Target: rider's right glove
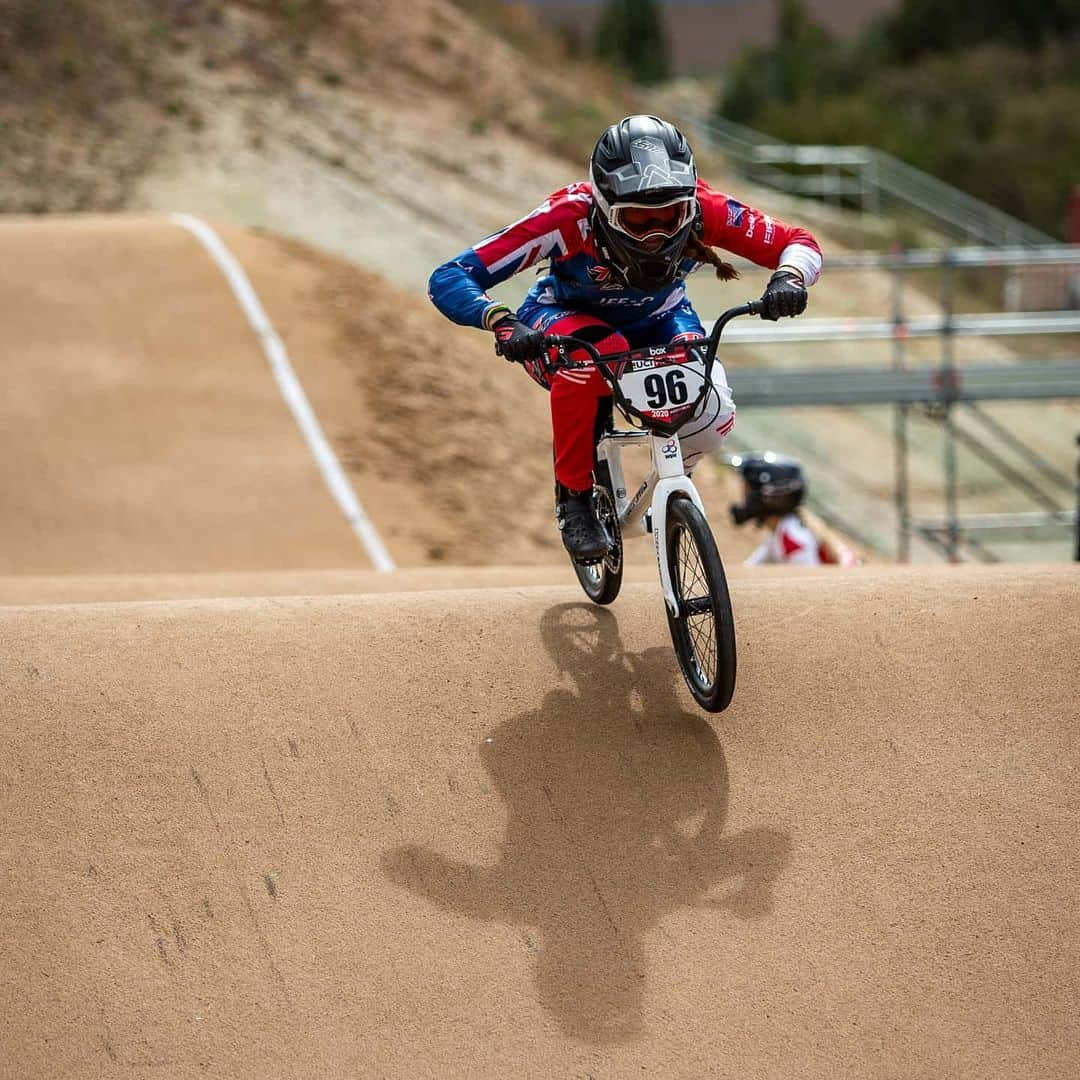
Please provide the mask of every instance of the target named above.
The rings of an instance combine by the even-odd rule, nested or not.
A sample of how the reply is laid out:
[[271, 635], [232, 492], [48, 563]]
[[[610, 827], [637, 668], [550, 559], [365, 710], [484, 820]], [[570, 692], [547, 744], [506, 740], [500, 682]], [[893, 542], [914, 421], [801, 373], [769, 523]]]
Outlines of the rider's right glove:
[[512, 314], [507, 314], [494, 323], [492, 330], [496, 339], [496, 352], [510, 361], [523, 363], [540, 357], [545, 335], [540, 331], [529, 326]]
[[803, 313], [807, 305], [807, 291], [799, 275], [789, 270], [778, 270], [770, 278], [761, 300], [762, 307], [761, 318], [770, 321], [778, 321], [781, 316], [795, 316]]

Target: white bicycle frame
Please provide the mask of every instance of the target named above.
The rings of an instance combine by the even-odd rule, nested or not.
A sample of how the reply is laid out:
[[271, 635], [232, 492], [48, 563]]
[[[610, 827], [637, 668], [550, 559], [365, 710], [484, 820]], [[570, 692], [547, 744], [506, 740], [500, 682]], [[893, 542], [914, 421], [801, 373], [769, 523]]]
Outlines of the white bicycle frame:
[[[607, 463], [615, 499], [616, 515], [623, 538], [636, 534], [652, 533], [664, 600], [673, 617], [679, 615], [679, 607], [665, 556], [667, 507], [671, 498], [677, 491], [691, 499], [704, 516], [705, 511], [700, 495], [686, 472], [678, 434], [667, 436], [641, 430], [616, 430], [603, 437], [598, 444], [597, 457]], [[633, 496], [628, 496], [621, 458], [621, 446], [638, 442], [650, 442], [652, 469]]]
[[[622, 537], [652, 533], [663, 595], [668, 609], [673, 617], [679, 617], [679, 607], [665, 556], [667, 511], [672, 496], [678, 492], [688, 497], [705, 518], [705, 510], [699, 494], [686, 471], [678, 434], [664, 435], [646, 429], [610, 431], [599, 440], [597, 458], [607, 463], [615, 500], [615, 511]], [[633, 496], [628, 496], [621, 458], [621, 445], [647, 441], [651, 444], [652, 469]], [[723, 329], [732, 319], [741, 315], [762, 314], [761, 301], [750, 301], [726, 311], [716, 320], [708, 339], [709, 348], [708, 361], [711, 365]], [[561, 339], [556, 336], [555, 342], [561, 348], [568, 343], [577, 347], [584, 346], [596, 362], [602, 360], [594, 348], [572, 338]]]

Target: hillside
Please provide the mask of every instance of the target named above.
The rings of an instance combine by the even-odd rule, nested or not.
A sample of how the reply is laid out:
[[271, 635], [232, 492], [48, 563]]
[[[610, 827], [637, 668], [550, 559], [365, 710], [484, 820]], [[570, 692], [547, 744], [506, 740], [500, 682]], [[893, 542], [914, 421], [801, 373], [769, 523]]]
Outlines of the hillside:
[[[465, 10], [443, 0], [396, 6], [369, 0], [310, 0], [292, 5], [114, 0], [42, 8], [25, 0], [0, 0], [0, 124], [7, 137], [7, 169], [0, 169], [0, 210], [55, 215], [70, 210], [184, 211], [302, 241], [306, 254], [280, 254], [265, 235], [242, 257], [261, 294], [274, 297], [273, 319], [297, 340], [305, 381], [336, 385], [319, 411], [334, 414], [339, 451], [359, 469], [371, 457], [365, 482], [381, 501], [391, 468], [379, 446], [356, 451], [357, 378], [371, 380], [364, 340], [382, 340], [406, 310], [427, 326], [427, 346], [477, 358], [453, 389], [440, 385], [458, 365], [409, 366], [408, 407], [456, 424], [464, 407], [474, 423], [476, 403], [463, 406], [459, 394], [478, 371], [501, 387], [513, 382], [479, 359], [485, 348], [475, 333], [429, 321], [410, 298], [388, 300], [374, 320], [354, 298], [382, 287], [340, 263], [318, 261], [332, 254], [419, 295], [432, 267], [583, 172], [586, 148], [605, 122], [631, 108], [679, 109], [677, 94], [637, 96], [590, 69], [567, 65], [527, 21], [506, 23], [501, 9], [478, 3]], [[805, 461], [815, 495], [886, 556], [895, 546], [891, 504], [892, 440], [889, 415], [881, 409], [739, 414], [738, 446], [792, 451]], [[866, 231], [858, 217], [733, 183], [720, 164], [702, 154], [702, 172], [738, 197], [813, 228], [832, 254]], [[1016, 429], [1062, 473], [1072, 474], [1076, 406], [1053, 404], [1025, 411], [1005, 405], [995, 419]], [[737, 371], [747, 364], [891, 363], [889, 344], [731, 348], [723, 353], [738, 398]], [[828, 273], [812, 295], [812, 315], [891, 315], [890, 280], [875, 273]], [[923, 422], [913, 441], [912, 484], [917, 513], [938, 514], [942, 472], [939, 425]], [[965, 509], [990, 511], [1032, 508], [981, 462], [966, 453], [960, 463]], [[477, 543], [449, 547], [434, 525], [404, 544], [406, 560], [491, 558], [491, 536], [508, 532], [480, 520]], [[704, 316], [759, 292], [766, 275], [753, 272], [722, 291], [703, 273], [690, 284]], [[447, 505], [475, 505], [477, 484], [447, 464], [445, 431], [421, 427], [448, 488]], [[1003, 339], [958, 341], [958, 359], [994, 360], [1014, 356]], [[1009, 558], [1068, 558], [1064, 534], [1044, 544], [1001, 550]], [[506, 418], [524, 408], [536, 422], [542, 402], [514, 383]], [[937, 302], [914, 287], [904, 289], [909, 314], [934, 312]], [[525, 531], [536, 538], [550, 526], [539, 500], [526, 511]], [[929, 341], [909, 348], [908, 362], [934, 362], [937, 344]], [[304, 315], [274, 282], [279, 275], [303, 295]], [[530, 284], [523, 274], [500, 291], [512, 303]], [[1065, 338], [1039, 345], [1048, 355], [1075, 350], [1075, 343]], [[400, 492], [416, 521], [432, 518], [415, 497]], [[330, 349], [346, 358], [324, 376], [320, 357]], [[936, 562], [939, 553], [916, 544], [916, 558]], [[499, 425], [497, 446], [505, 445], [513, 421]]]
[[520, 214], [521, 199], [532, 202], [566, 181], [565, 149], [580, 155], [607, 115], [625, 109], [621, 89], [592, 69], [568, 67], [534, 26], [523, 37], [533, 50], [526, 55], [449, 0], [418, 0], [405, 5], [378, 0], [299, 0], [291, 4], [206, 0], [79, 0], [60, 6], [40, 5], [30, 0], [0, 0], [0, 127], [9, 142], [0, 181], [0, 214], [135, 209], [187, 210], [299, 237], [411, 285], [460, 244], [460, 235], [481, 236]]

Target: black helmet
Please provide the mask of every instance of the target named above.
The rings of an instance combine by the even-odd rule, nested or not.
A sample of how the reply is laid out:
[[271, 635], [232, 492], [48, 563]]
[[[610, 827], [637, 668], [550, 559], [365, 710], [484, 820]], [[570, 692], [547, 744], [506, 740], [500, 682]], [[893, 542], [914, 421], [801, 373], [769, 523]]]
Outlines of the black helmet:
[[731, 507], [732, 518], [738, 526], [751, 519], [761, 520], [772, 515], [782, 515], [794, 511], [801, 503], [806, 493], [807, 487], [800, 464], [794, 459], [770, 451], [731, 457], [731, 465], [740, 470], [747, 487], [746, 502]]
[[608, 128], [598, 141], [591, 157], [590, 168], [594, 202], [591, 219], [598, 254], [615, 276], [630, 287], [646, 291], [660, 288], [675, 281], [681, 256], [698, 213], [696, 194], [697, 176], [692, 153], [684, 136], [671, 124], [649, 115], [634, 115]]

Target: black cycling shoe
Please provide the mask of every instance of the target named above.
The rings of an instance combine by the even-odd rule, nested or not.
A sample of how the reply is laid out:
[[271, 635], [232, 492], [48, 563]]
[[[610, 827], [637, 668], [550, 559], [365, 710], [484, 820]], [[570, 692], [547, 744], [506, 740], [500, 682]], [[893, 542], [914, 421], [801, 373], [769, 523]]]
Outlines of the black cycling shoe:
[[580, 562], [595, 562], [603, 559], [610, 551], [612, 543], [607, 531], [597, 517], [592, 490], [575, 491], [557, 483], [556, 516], [564, 546], [573, 559]]

